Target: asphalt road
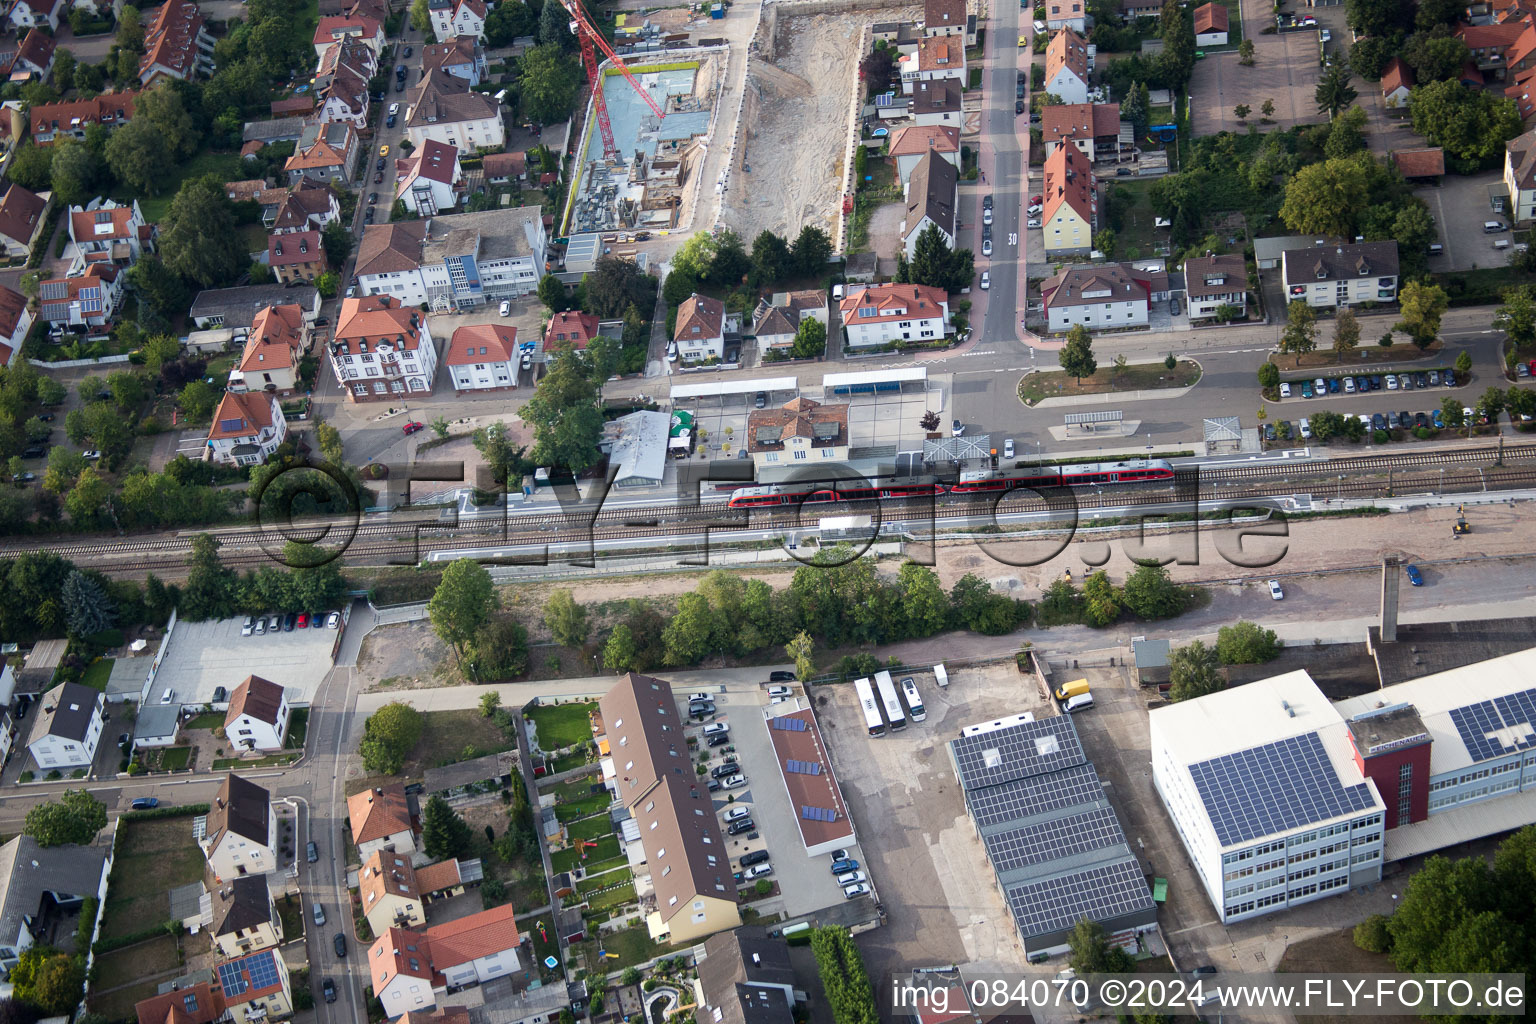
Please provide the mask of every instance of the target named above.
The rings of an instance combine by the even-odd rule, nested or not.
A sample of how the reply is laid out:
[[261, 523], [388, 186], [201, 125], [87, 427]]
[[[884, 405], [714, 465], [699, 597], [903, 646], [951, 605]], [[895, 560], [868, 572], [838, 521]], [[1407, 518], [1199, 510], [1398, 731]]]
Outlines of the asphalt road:
[[[1018, 341], [1020, 325], [1016, 311], [1021, 308], [1026, 279], [1023, 240], [1023, 203], [1027, 193], [1026, 157], [1028, 142], [1028, 119], [1014, 114], [1017, 74], [1022, 70], [1027, 82], [1029, 50], [1016, 47], [1018, 34], [1032, 30], [1020, 24], [1020, 10], [1009, 2], [997, 5], [987, 29], [985, 52], [988, 63], [984, 76], [984, 105], [981, 124], [980, 167], [986, 181], [968, 190], [961, 202], [965, 221], [974, 228], [967, 240], [976, 256], [979, 286], [972, 291], [973, 321], [981, 325], [975, 335], [982, 343]], [[982, 257], [982, 195], [994, 196], [993, 256]], [[980, 271], [989, 271], [989, 290], [979, 290]]]

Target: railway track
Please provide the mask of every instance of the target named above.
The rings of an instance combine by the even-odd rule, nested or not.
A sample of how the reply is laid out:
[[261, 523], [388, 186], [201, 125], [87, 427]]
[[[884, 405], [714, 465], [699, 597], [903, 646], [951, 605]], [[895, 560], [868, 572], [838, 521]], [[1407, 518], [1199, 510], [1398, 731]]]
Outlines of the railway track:
[[[1311, 494], [1316, 497], [1366, 499], [1430, 492], [1459, 493], [1536, 487], [1536, 443], [1258, 465], [1215, 465], [1181, 470], [1172, 485], [1107, 485], [1042, 496], [1017, 492], [881, 503], [881, 519], [890, 522], [964, 520], [993, 510], [998, 514], [1082, 511], [1188, 503], [1195, 512], [1201, 502], [1227, 502]], [[840, 507], [869, 505], [866, 501], [772, 508], [730, 509], [718, 504], [575, 510], [459, 524], [417, 515], [351, 525], [312, 520], [295, 524], [289, 535], [312, 539], [331, 529], [338, 540], [347, 538], [345, 562], [358, 565], [413, 564], [430, 551], [565, 542], [587, 538], [606, 541], [721, 531], [733, 528], [763, 530], [809, 524]], [[50, 550], [77, 563], [123, 573], [174, 570], [185, 567], [195, 531], [171, 535], [131, 536], [72, 544], [15, 546], [0, 550], [0, 557], [26, 550]], [[274, 530], [236, 528], [219, 531], [222, 561], [233, 568], [270, 564], [286, 537]]]

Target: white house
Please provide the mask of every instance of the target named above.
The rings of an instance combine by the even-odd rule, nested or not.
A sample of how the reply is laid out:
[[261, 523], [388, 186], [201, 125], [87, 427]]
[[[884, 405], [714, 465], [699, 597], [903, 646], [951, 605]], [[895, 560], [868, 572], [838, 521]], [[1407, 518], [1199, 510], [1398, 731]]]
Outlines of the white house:
[[412, 854], [414, 861], [424, 862], [425, 856], [419, 850], [417, 836], [419, 826], [412, 812], [409, 798], [401, 784], [364, 790], [348, 797], [348, 812], [353, 841], [360, 859], [365, 861], [381, 850], [388, 850], [398, 854]]
[[312, 43], [318, 60], [329, 46], [344, 39], [355, 39], [367, 45], [376, 55], [381, 54], [386, 41], [383, 23], [377, 18], [361, 12], [360, 8], [354, 7], [353, 12], [336, 15], [328, 15], [320, 18], [312, 38]]
[[189, 0], [167, 0], [153, 15], [144, 19], [145, 51], [139, 62], [139, 79], [144, 86], [151, 86], [164, 79], [189, 80], [200, 74], [211, 74], [214, 67], [214, 40], [197, 5]]
[[517, 386], [519, 357], [514, 326], [489, 323], [456, 328], [451, 338], [444, 359], [456, 391], [509, 389]]
[[931, 152], [958, 168], [961, 159], [958, 127], [938, 125], [909, 125], [896, 130], [890, 138], [887, 154], [895, 160], [899, 180], [904, 185], [910, 178], [911, 172], [925, 155]]
[[[359, 244], [354, 273], [360, 295], [387, 295], [410, 307], [426, 303], [435, 312], [474, 308], [533, 293], [543, 272], [548, 240], [539, 206], [526, 206], [367, 226]], [[461, 270], [471, 264], [478, 273], [470, 275]]]
[[344, 122], [359, 130], [367, 127], [369, 111], [368, 81], [377, 73], [377, 57], [373, 50], [365, 44], [353, 38], [344, 38], [328, 47], [320, 59], [315, 76], [316, 107], [312, 117], [318, 123]]
[[408, 157], [396, 161], [397, 173], [395, 198], [405, 203], [408, 210], [422, 216], [429, 216], [453, 209], [457, 204], [463, 177], [457, 151], [453, 146], [429, 140]]
[[1071, 29], [1062, 29], [1052, 36], [1047, 47], [1046, 56], [1044, 93], [1058, 95], [1064, 104], [1080, 104], [1088, 102], [1088, 58], [1087, 47], [1083, 40]]
[[51, 945], [52, 928], [59, 923], [58, 912], [76, 910], [88, 896], [103, 901], [113, 860], [111, 844], [97, 845], [66, 844], [44, 848], [32, 837], [21, 833], [0, 847], [0, 978], [8, 978], [21, 953], [36, 944]]
[[1213, 46], [1224, 45], [1228, 42], [1229, 20], [1229, 9], [1221, 3], [1208, 2], [1194, 10], [1194, 23], [1196, 46]]
[[25, 259], [29, 254], [31, 246], [46, 221], [46, 215], [51, 203], [51, 192], [33, 193], [17, 184], [11, 183], [0, 198], [0, 244], [3, 248], [4, 254], [14, 259]]
[[484, 0], [429, 0], [428, 7], [434, 34], [441, 41], [457, 36], [467, 36], [478, 40], [483, 38], [488, 7]]
[[63, 279], [43, 280], [39, 285], [39, 315], [50, 322], [101, 327], [113, 321], [123, 300], [125, 274], [112, 264], [97, 263], [87, 265], [80, 275]]
[[287, 437], [287, 425], [277, 397], [270, 392], [237, 392], [227, 391], [221, 400], [206, 442], [207, 458], [220, 463], [243, 466], [263, 464]]
[[84, 207], [72, 206], [68, 209], [70, 246], [66, 248], [66, 255], [72, 257], [67, 276], [78, 276], [89, 263], [109, 262], [125, 267], [131, 267], [146, 249], [152, 250], [154, 227], [146, 223], [136, 198], [126, 206], [109, 199], [96, 198]]
[[1086, 29], [1086, 17], [1084, 0], [1046, 0], [1046, 24], [1049, 31], [1066, 28], [1078, 33], [1084, 33]]
[[253, 750], [262, 751], [281, 750], [285, 743], [291, 710], [284, 687], [258, 676], [248, 676], [231, 692], [224, 727], [226, 739], [238, 750]]
[[911, 95], [919, 82], [929, 81], [953, 80], [959, 88], [964, 86], [966, 75], [965, 44], [962, 35], [926, 36], [919, 41], [915, 51], [898, 59], [903, 95]]
[[65, 0], [18, 0], [10, 11], [9, 20], [18, 30], [45, 27], [54, 32], [58, 29], [65, 10]]
[[674, 334], [680, 357], [685, 361], [694, 362], [723, 357], [724, 307], [719, 300], [694, 293], [679, 305]]
[[848, 345], [852, 348], [864, 348], [901, 341], [931, 342], [943, 340], [948, 319], [947, 294], [941, 289], [924, 285], [902, 284], [885, 284], [857, 288], [838, 303]]
[[231, 370], [227, 385], [230, 392], [261, 391], [292, 393], [298, 388], [297, 364], [302, 356], [309, 334], [303, 308], [296, 303], [277, 306], [264, 306], [256, 314], [251, 323], [240, 362]]
[[1287, 301], [1303, 299], [1311, 306], [1320, 308], [1348, 306], [1368, 302], [1391, 302], [1396, 300], [1399, 268], [1397, 242], [1384, 241], [1288, 250], [1282, 256], [1282, 280]]
[[28, 749], [40, 769], [48, 771], [88, 767], [92, 764], [104, 727], [104, 694], [79, 683], [65, 682], [46, 692], [39, 701], [40, 707], [38, 717], [33, 725]]
[[924, 6], [923, 29], [924, 34], [930, 36], [964, 36], [967, 18], [967, 0], [925, 0]]
[[1518, 223], [1524, 224], [1536, 218], [1536, 128], [1506, 143], [1506, 157], [1504, 166], [1503, 181], [1511, 196], [1511, 216]]
[[923, 155], [911, 172], [905, 186], [906, 196], [906, 214], [902, 229], [903, 244], [907, 258], [911, 259], [915, 252], [918, 237], [931, 225], [937, 226], [948, 246], [953, 247], [956, 234], [956, 217], [958, 174], [958, 168], [930, 151]]
[[9, 365], [11, 358], [22, 346], [30, 330], [33, 320], [26, 297], [12, 289], [0, 286], [0, 365]]
[[1189, 258], [1185, 264], [1185, 274], [1189, 316], [1192, 320], [1212, 317], [1223, 305], [1235, 307], [1241, 314], [1246, 314], [1247, 272], [1245, 260], [1241, 254], [1223, 254]]
[[1148, 323], [1149, 295], [1145, 284], [1134, 279], [1126, 266], [1119, 264], [1091, 264], [1069, 266], [1040, 284], [1050, 332], [1059, 332], [1079, 323], [1092, 329], [1143, 326]]
[[391, 927], [369, 949], [367, 960], [369, 980], [388, 1017], [396, 1018], [409, 1012], [432, 1009], [449, 988], [457, 989], [507, 976], [520, 969], [518, 949], [521, 940], [515, 921], [515, 907], [505, 905], [430, 927], [423, 932]]
[[1411, 99], [1411, 92], [1414, 85], [1414, 76], [1412, 71], [1400, 58], [1392, 57], [1386, 64], [1381, 75], [1380, 84], [1384, 106], [1389, 109], [1400, 109], [1407, 106]]
[[474, 152], [479, 149], [502, 150], [506, 137], [500, 102], [493, 95], [472, 91], [467, 80], [440, 69], [427, 72], [410, 94], [405, 121], [406, 132], [414, 146], [419, 148], [430, 139], [448, 144], [463, 152]]
[[430, 394], [437, 369], [437, 352], [423, 315], [388, 296], [368, 295], [344, 300], [337, 318], [336, 336], [328, 348], [334, 375], [353, 401], [377, 401], [396, 400], [407, 394]]
[[231, 773], [220, 787], [206, 816], [203, 837], [198, 841], [210, 868], [218, 879], [229, 879], [246, 875], [261, 875], [273, 872], [278, 866], [277, 823], [269, 792], [260, 786]]
[[422, 47], [422, 73], [427, 74], [434, 70], [440, 70], [464, 79], [472, 86], [479, 84], [488, 72], [488, 63], [483, 46], [474, 36], [463, 35], [454, 37], [438, 43]]

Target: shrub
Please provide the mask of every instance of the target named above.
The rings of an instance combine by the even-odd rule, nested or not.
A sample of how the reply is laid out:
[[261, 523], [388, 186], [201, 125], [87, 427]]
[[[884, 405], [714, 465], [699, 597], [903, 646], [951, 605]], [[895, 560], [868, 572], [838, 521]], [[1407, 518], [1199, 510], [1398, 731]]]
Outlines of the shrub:
[[1383, 954], [1391, 949], [1391, 935], [1386, 917], [1380, 914], [1373, 914], [1357, 925], [1353, 932], [1353, 940], [1358, 947], [1369, 952]]

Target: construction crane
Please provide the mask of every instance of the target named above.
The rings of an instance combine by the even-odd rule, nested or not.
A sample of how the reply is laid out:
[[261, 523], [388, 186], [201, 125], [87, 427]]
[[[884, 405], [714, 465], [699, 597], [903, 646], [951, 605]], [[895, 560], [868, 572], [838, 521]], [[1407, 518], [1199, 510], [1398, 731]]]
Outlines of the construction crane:
[[620, 155], [616, 146], [603, 92], [601, 75], [594, 47], [600, 48], [619, 70], [660, 120], [665, 118], [665, 113], [653, 100], [589, 19], [577, 0], [559, 0], [571, 16], [570, 29], [578, 38], [583, 61], [593, 92], [593, 106], [602, 137], [605, 159], [612, 162], [620, 162]]

